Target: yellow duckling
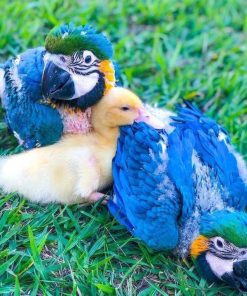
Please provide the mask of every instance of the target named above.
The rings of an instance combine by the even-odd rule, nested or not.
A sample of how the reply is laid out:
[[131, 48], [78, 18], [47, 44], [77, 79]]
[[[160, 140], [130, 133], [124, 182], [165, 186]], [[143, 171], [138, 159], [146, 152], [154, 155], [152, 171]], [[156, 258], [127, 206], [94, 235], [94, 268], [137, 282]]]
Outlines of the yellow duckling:
[[140, 99], [133, 93], [126, 89], [117, 87], [111, 89], [96, 105], [92, 107], [92, 132], [85, 135], [76, 134], [64, 136], [61, 141], [53, 145], [32, 150], [15, 155], [0, 158], [0, 186], [6, 193], [17, 192], [32, 201], [43, 203], [48, 203], [52, 202], [65, 204], [80, 203], [90, 203], [95, 202], [104, 196], [99, 191], [108, 186], [112, 183], [112, 160], [115, 155], [118, 135], [120, 126], [132, 124], [136, 120], [143, 120], [152, 123], [153, 118], [146, 112]]

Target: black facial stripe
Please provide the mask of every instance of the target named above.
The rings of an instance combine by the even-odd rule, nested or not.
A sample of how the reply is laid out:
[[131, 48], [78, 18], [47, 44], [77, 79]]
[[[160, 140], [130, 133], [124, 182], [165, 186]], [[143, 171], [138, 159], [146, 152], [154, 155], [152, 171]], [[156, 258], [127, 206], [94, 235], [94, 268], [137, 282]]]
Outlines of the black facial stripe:
[[82, 71], [79, 69], [73, 69], [73, 73], [75, 73], [79, 75], [86, 75], [84, 76], [88, 75], [92, 74], [90, 73], [98, 72], [98, 69], [91, 69], [86, 71]]
[[83, 61], [79, 58], [75, 58], [73, 59], [72, 57], [71, 62], [74, 63], [79, 63]]
[[70, 69], [74, 70], [73, 69], [78, 71], [81, 70], [83, 72], [90, 69], [90, 67], [81, 66], [77, 65], [73, 65], [75, 66], [70, 66]]
[[210, 242], [209, 249], [210, 252], [218, 257], [222, 259], [235, 259], [239, 257], [239, 249], [237, 248], [233, 245], [231, 243], [225, 242], [222, 249], [217, 249], [217, 248], [213, 242]]
[[74, 69], [69, 69], [75, 74], [85, 76], [90, 75], [90, 74], [94, 73], [103, 74], [98, 70], [96, 69], [88, 72], [84, 72], [78, 71]]
[[81, 70], [82, 72], [87, 70], [91, 69], [95, 68], [93, 69], [97, 69], [99, 68], [95, 65], [88, 66], [82, 65], [84, 66], [76, 65], [70, 65], [69, 68], [72, 69]]
[[233, 253], [227, 252], [222, 252], [211, 250], [210, 251], [211, 253], [222, 259], [234, 259], [238, 257], [238, 256], [237, 252]]
[[74, 66], [78, 65], [81, 66], [90, 67], [94, 65], [98, 66], [100, 62], [101, 61], [97, 59], [91, 64], [87, 65], [82, 57], [80, 57], [74, 58], [72, 55], [71, 60], [69, 64], [69, 66]]
[[75, 52], [72, 56], [72, 60], [81, 60], [83, 56], [83, 52]]
[[83, 75], [83, 74], [87, 75], [89, 73], [90, 75], [92, 71], [94, 71], [98, 70], [98, 69], [97, 65], [92, 64], [91, 66], [87, 66], [83, 65], [83, 66], [78, 65], [72, 66], [68, 66], [68, 69], [73, 73], [80, 74], [78, 75]]
[[97, 73], [100, 74], [101, 72], [97, 69], [93, 70], [92, 70], [88, 72], [84, 73], [81, 74], [83, 75], [89, 75], [93, 73]]
[[98, 70], [97, 68], [91, 69], [82, 70], [80, 67], [75, 67], [73, 68], [69, 68], [69, 70], [73, 73], [75, 73], [79, 75], [86, 75], [90, 74], [95, 71], [99, 71]]

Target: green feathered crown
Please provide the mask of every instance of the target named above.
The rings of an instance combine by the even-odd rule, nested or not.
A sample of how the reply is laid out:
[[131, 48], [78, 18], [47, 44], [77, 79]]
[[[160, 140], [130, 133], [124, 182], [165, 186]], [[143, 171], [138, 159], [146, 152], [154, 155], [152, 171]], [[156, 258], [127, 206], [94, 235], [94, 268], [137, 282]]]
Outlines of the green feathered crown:
[[202, 222], [200, 232], [203, 235], [210, 238], [215, 236], [219, 236], [239, 247], [247, 247], [247, 213], [242, 212], [219, 211], [214, 213], [206, 215], [202, 218]]
[[59, 54], [70, 55], [77, 51], [88, 50], [92, 52], [100, 59], [111, 59], [113, 55], [113, 51], [111, 43], [103, 33], [96, 32], [96, 30], [92, 27], [87, 25], [85, 26], [76, 26], [71, 23], [58, 26], [51, 30], [47, 36], [45, 42], [45, 47], [48, 52], [55, 54]]

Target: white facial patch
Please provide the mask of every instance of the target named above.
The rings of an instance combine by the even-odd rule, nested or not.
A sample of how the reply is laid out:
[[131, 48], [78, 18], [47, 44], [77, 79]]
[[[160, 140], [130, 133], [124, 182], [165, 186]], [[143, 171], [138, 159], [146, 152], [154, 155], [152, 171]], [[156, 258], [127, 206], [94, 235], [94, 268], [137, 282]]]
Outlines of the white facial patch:
[[3, 96], [5, 88], [5, 83], [4, 74], [4, 70], [2, 69], [0, 69], [0, 99], [3, 99]]
[[236, 261], [232, 259], [230, 260], [222, 259], [216, 256], [209, 252], [207, 252], [206, 255], [206, 260], [208, 263], [213, 273], [219, 278], [220, 278], [226, 273], [231, 273], [233, 270], [233, 263]]
[[[52, 54], [48, 52], [46, 52], [46, 54], [44, 56], [43, 61], [44, 59], [44, 63], [46, 66], [47, 62], [51, 61], [52, 62], [60, 68], [64, 70], [68, 70], [67, 69], [64, 63], [59, 59], [59, 55], [55, 54]], [[66, 57], [65, 55], [64, 57]]]
[[[96, 70], [98, 70], [98, 67], [94, 65], [90, 66], [89, 64], [85, 65], [89, 67], [89, 68], [83, 70], [84, 74], [85, 75], [75, 73], [70, 70], [67, 65], [71, 61], [71, 57], [69, 56], [63, 55], [64, 61], [60, 60], [61, 55], [46, 53], [44, 57], [44, 60], [45, 64], [49, 61], [53, 62], [55, 64], [60, 68], [64, 70], [70, 74], [72, 81], [73, 79], [75, 89], [75, 93], [73, 97], [70, 99], [74, 99], [82, 96], [86, 94], [92, 90], [96, 85], [99, 79], [99, 75], [96, 71], [90, 74], [86, 74], [89, 72]], [[86, 57], [90, 55], [91, 59], [92, 59], [91, 63], [92, 63], [98, 58], [89, 51], [84, 50], [83, 54], [83, 58], [84, 56]]]
[[71, 77], [74, 83], [75, 91], [75, 93], [72, 99], [77, 98], [86, 94], [87, 93], [88, 93], [95, 87], [97, 83], [99, 78], [99, 74], [97, 73], [93, 73], [88, 75], [83, 75], [71, 74]]

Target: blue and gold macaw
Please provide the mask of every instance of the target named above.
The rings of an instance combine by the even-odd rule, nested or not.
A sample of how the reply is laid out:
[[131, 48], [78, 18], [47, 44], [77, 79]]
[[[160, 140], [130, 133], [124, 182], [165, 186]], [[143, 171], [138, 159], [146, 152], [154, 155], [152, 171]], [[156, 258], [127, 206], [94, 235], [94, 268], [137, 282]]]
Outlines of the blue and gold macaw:
[[[49, 145], [59, 140], [64, 131], [64, 117], [72, 113], [78, 113], [78, 110], [84, 110], [98, 102], [101, 98], [116, 82], [115, 71], [115, 67], [112, 61], [113, 51], [111, 43], [104, 34], [96, 32], [95, 29], [89, 26], [77, 26], [71, 24], [67, 25], [62, 25], [53, 29], [48, 35], [45, 42], [45, 48], [41, 48], [30, 49], [14, 58], [10, 59], [4, 64], [0, 66], [0, 96], [3, 106], [6, 111], [6, 119], [9, 127], [26, 149], [41, 146]], [[81, 120], [79, 115], [77, 120]]]
[[108, 206], [112, 215], [136, 237], [140, 239], [153, 249], [171, 251], [183, 257], [191, 255], [201, 274], [211, 282], [224, 281], [242, 291], [247, 291], [247, 214], [245, 210], [247, 206], [247, 171], [244, 163], [231, 146], [229, 138], [225, 130], [194, 107], [190, 103], [186, 103], [186, 107], [180, 107], [178, 115], [168, 119], [170, 123], [168, 127], [160, 130], [156, 130], [144, 123], [136, 123], [132, 126], [122, 128], [113, 165], [114, 192], [113, 199], [109, 201]]

